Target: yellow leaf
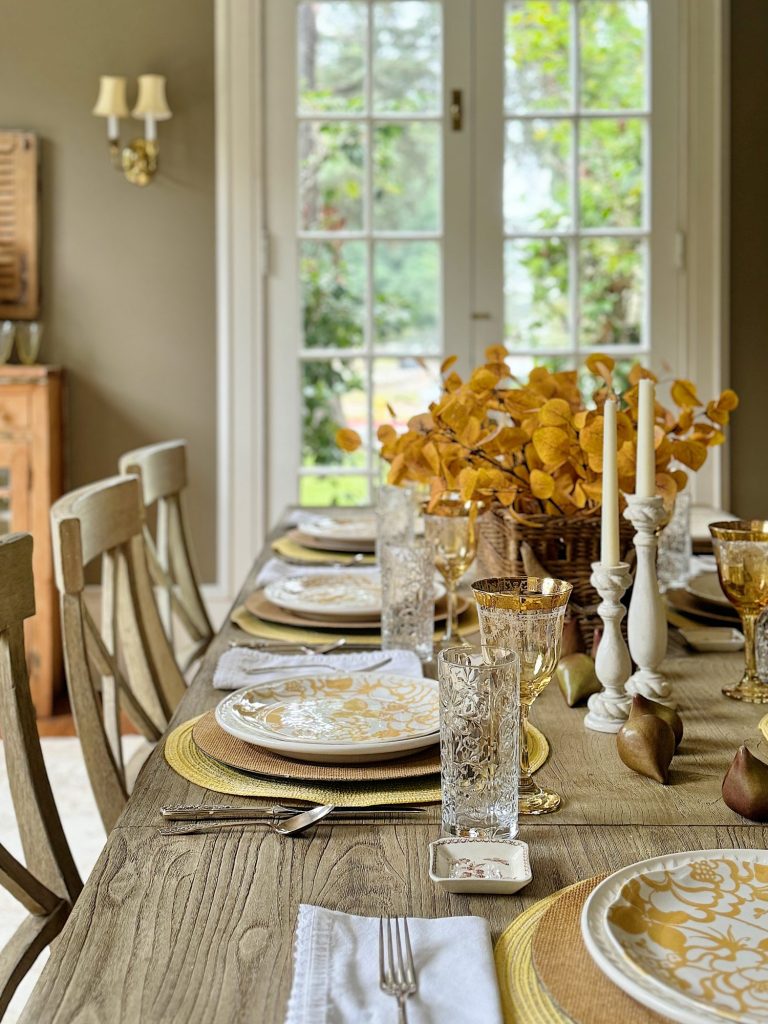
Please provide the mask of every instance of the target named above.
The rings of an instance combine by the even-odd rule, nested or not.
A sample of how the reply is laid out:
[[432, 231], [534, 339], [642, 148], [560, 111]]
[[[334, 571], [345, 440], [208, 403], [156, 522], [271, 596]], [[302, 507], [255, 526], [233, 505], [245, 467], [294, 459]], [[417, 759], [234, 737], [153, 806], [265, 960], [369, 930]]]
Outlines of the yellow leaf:
[[671, 445], [672, 453], [673, 458], [697, 472], [705, 462], [707, 454], [707, 449], [705, 445], [698, 441], [690, 440], [674, 440]]
[[450, 393], [454, 392], [464, 384], [461, 378], [456, 372], [452, 372], [443, 380], [443, 387], [445, 391]]
[[474, 495], [478, 477], [478, 471], [470, 467], [465, 467], [459, 474], [459, 487], [462, 500], [467, 501], [471, 499]]
[[688, 481], [688, 474], [682, 470], [673, 470], [671, 474], [677, 487], [678, 491], [682, 491], [685, 487]]
[[359, 434], [350, 428], [341, 428], [336, 433], [335, 439], [337, 446], [343, 451], [352, 453], [357, 450], [362, 444], [362, 440]]
[[681, 379], [675, 381], [671, 388], [671, 396], [676, 405], [682, 408], [694, 407], [702, 405], [697, 395], [695, 385], [689, 380]]
[[440, 367], [440, 373], [443, 377], [449, 369], [457, 362], [458, 357], [456, 355], [452, 355], [447, 357], [441, 362]]
[[580, 431], [579, 438], [579, 442], [583, 451], [589, 455], [602, 455], [603, 445], [604, 423], [604, 417], [599, 415], [594, 418]]
[[576, 429], [580, 431], [583, 429], [587, 422], [589, 414], [589, 410], [579, 410], [573, 417], [573, 424]]
[[397, 433], [394, 427], [389, 424], [382, 424], [377, 431], [377, 437], [380, 442], [385, 443], [397, 439]]
[[386, 406], [390, 416], [393, 420], [398, 418], [394, 409], [390, 403], [387, 403]]
[[488, 390], [493, 390], [496, 386], [498, 378], [497, 375], [485, 367], [480, 367], [473, 372], [468, 383], [468, 387], [473, 391], [478, 392]]
[[539, 412], [539, 423], [544, 426], [566, 427], [571, 421], [571, 409], [568, 403], [564, 399], [558, 398], [552, 398], [544, 403]]
[[570, 449], [570, 441], [566, 432], [556, 427], [542, 427], [534, 431], [532, 439], [535, 450], [545, 466], [555, 468], [563, 463], [567, 459]]
[[600, 353], [592, 353], [585, 361], [586, 366], [589, 371], [595, 375], [603, 379], [607, 384], [611, 383], [613, 370], [615, 365], [615, 360], [608, 355]]
[[536, 498], [543, 499], [547, 499], [551, 498], [555, 490], [555, 485], [553, 477], [549, 473], [536, 469], [530, 473], [530, 483], [531, 491]]
[[644, 367], [639, 363], [635, 363], [631, 368], [628, 377], [629, 383], [633, 386], [637, 385], [640, 379], [649, 379], [657, 383], [658, 377], [649, 370]]
[[503, 363], [507, 357], [508, 353], [505, 347], [501, 345], [495, 345], [487, 348], [486, 347], [485, 354], [487, 362], [492, 363]]
[[423, 446], [422, 453], [425, 460], [428, 464], [431, 470], [437, 475], [440, 471], [440, 460], [439, 455], [434, 443], [428, 442]]
[[710, 420], [717, 423], [722, 426], [729, 422], [730, 412], [737, 408], [739, 403], [738, 396], [732, 390], [728, 389], [721, 393], [718, 399], [708, 402], [706, 409], [706, 414]]

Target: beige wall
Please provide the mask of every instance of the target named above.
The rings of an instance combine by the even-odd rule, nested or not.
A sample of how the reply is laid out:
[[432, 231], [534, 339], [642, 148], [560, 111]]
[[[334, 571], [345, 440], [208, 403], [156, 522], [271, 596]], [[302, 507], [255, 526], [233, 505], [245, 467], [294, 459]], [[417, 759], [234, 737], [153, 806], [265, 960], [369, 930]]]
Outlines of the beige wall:
[[[191, 447], [190, 519], [202, 577], [215, 578], [215, 326], [213, 0], [0, 0], [0, 127], [36, 130], [42, 140], [42, 273], [45, 334], [41, 359], [64, 366], [68, 373], [67, 481], [71, 488], [114, 473], [119, 454], [130, 447], [172, 437], [187, 438]], [[105, 122], [90, 115], [101, 73], [129, 76], [129, 104], [135, 95], [135, 77], [142, 72], [165, 73], [174, 120], [160, 125], [161, 174], [147, 190], [130, 186], [108, 163]], [[123, 121], [123, 139], [140, 132], [141, 122]]]
[[733, 509], [738, 515], [768, 517], [768, 4], [763, 0], [731, 0], [731, 199], [730, 308], [731, 385], [741, 396], [741, 404], [732, 421], [731, 465]]

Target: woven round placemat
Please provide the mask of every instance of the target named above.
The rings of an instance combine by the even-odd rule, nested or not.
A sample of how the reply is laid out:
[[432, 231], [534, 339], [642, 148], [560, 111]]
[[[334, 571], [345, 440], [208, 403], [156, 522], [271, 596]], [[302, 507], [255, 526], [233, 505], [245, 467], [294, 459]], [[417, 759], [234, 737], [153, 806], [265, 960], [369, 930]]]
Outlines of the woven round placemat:
[[639, 1004], [609, 980], [593, 960], [583, 941], [581, 933], [581, 914], [587, 898], [605, 874], [579, 883], [563, 891], [540, 919], [533, 936], [531, 951], [535, 973], [543, 990], [563, 1013], [576, 1024], [655, 1024], [668, 1024], [668, 1020]]
[[[291, 780], [284, 781], [250, 775], [219, 762], [203, 753], [194, 742], [193, 730], [201, 715], [182, 724], [172, 731], [165, 740], [164, 753], [167, 763], [182, 777], [200, 786], [222, 794], [302, 800], [317, 803], [332, 803], [342, 806], [365, 806], [382, 803], [418, 803], [439, 802], [441, 798], [439, 779], [431, 775], [418, 778], [400, 779], [366, 783], [308, 783]], [[541, 741], [542, 749], [538, 756], [542, 764], [550, 750], [546, 738], [537, 730], [531, 729], [530, 740]]]
[[[320, 631], [315, 629], [281, 625], [269, 622], [252, 614], [244, 605], [238, 605], [231, 614], [231, 620], [246, 632], [261, 639], [286, 640], [302, 643], [324, 643], [348, 637], [344, 630], [324, 629]], [[471, 604], [460, 617], [458, 630], [459, 634], [465, 636], [476, 632], [479, 628], [475, 604]], [[355, 643], [380, 644], [381, 636], [377, 629], [367, 633], [355, 632]], [[444, 631], [441, 626], [434, 634], [435, 641], [442, 639]]]
[[[378, 780], [421, 777], [438, 773], [440, 769], [439, 751], [433, 747], [401, 759], [360, 765], [336, 765], [316, 764], [290, 759], [232, 736], [220, 727], [211, 711], [197, 719], [192, 732], [193, 741], [205, 755], [232, 768], [270, 777], [323, 783], [348, 782], [374, 782]], [[548, 742], [541, 732], [529, 724], [528, 728], [530, 765], [533, 772], [543, 764], [549, 752]]]

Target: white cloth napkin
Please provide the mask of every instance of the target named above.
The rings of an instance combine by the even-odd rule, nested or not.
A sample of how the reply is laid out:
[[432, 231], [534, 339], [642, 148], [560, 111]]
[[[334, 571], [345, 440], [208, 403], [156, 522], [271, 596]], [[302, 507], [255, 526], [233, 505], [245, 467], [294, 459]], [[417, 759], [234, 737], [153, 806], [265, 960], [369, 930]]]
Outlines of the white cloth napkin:
[[[387, 657], [393, 659], [380, 671], [398, 673], [408, 676], [422, 677], [422, 668], [420, 660], [416, 654], [408, 650], [368, 651], [322, 655], [289, 653], [277, 654], [245, 648], [231, 648], [220, 657], [215, 670], [213, 684], [215, 689], [232, 690], [247, 686], [256, 686], [293, 676], [308, 674], [314, 675], [359, 670], [377, 664]], [[260, 672], [254, 675], [249, 669], [274, 667], [274, 672]], [[284, 666], [298, 666], [288, 669]]]
[[[294, 976], [285, 1024], [390, 1024], [397, 1019], [396, 1000], [379, 989], [379, 926], [377, 918], [358, 917], [313, 906], [301, 905], [299, 911], [294, 949]], [[435, 919], [409, 918], [409, 930], [419, 991], [407, 1001], [408, 1024], [502, 1024], [501, 1007], [488, 923], [478, 916]]]

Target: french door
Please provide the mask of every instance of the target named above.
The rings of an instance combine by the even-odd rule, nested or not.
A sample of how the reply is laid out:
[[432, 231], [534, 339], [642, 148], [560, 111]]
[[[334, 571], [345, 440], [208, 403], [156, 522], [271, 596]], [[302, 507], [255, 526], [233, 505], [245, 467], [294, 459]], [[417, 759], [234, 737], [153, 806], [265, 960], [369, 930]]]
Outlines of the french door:
[[[266, 0], [265, 63], [266, 215], [269, 249], [268, 310], [269, 494], [272, 517], [290, 501], [317, 504], [366, 502], [380, 473], [375, 430], [384, 422], [403, 424], [439, 393], [440, 361], [451, 353], [466, 371], [489, 344], [506, 344], [513, 372], [524, 377], [535, 363], [573, 369], [593, 350], [606, 351], [627, 368], [636, 358], [679, 371], [677, 312], [682, 242], [678, 195], [680, 137], [678, 0]], [[365, 444], [353, 454], [337, 450], [334, 433], [342, 425], [359, 431]]]

